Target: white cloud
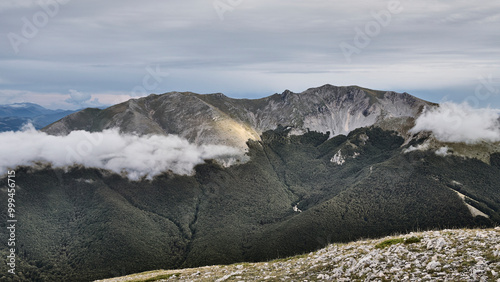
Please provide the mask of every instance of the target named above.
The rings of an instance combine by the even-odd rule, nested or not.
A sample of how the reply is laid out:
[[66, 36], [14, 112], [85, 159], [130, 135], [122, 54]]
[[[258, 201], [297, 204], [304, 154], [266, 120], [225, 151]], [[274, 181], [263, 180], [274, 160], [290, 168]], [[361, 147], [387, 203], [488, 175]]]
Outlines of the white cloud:
[[424, 151], [429, 149], [430, 145], [430, 143], [426, 142], [425, 143], [417, 145], [416, 147], [412, 145], [408, 148], [403, 151], [404, 154], [409, 153], [415, 151]]
[[445, 146], [443, 147], [442, 147], [435, 151], [435, 154], [439, 156], [443, 156], [443, 157], [448, 155], [448, 150], [450, 149], [446, 146]]
[[66, 99], [65, 102], [78, 106], [78, 108], [95, 107], [103, 106], [102, 105], [98, 98], [96, 98], [92, 99], [92, 95], [88, 93], [80, 92], [76, 90], [72, 89], [69, 90], [70, 94], [70, 98]]
[[170, 170], [177, 174], [192, 174], [194, 166], [203, 163], [205, 159], [217, 159], [227, 165], [243, 158], [243, 152], [235, 148], [218, 145], [193, 145], [186, 140], [174, 135], [162, 136], [157, 135], [141, 136], [126, 134], [120, 134], [117, 129], [108, 130], [98, 133], [92, 133], [84, 131], [74, 131], [66, 136], [52, 136], [29, 127], [23, 131], [0, 133], [0, 143], [4, 145], [0, 147], [0, 167], [1, 171], [23, 165], [30, 166], [36, 162], [51, 163], [53, 167], [64, 168], [74, 165], [80, 165], [104, 169], [125, 175], [132, 180], [137, 180], [143, 177], [151, 178], [164, 172]]
[[84, 93], [71, 89], [69, 90], [70, 94], [69, 94], [71, 98], [70, 98], [67, 100], [66, 101], [70, 103], [74, 103], [78, 104], [89, 101], [91, 99], [91, 95], [87, 93]]
[[410, 132], [415, 133], [423, 131], [431, 131], [438, 141], [449, 142], [462, 142], [470, 144], [477, 143], [481, 141], [496, 142], [500, 141], [500, 110], [491, 109], [489, 108], [475, 109], [465, 103], [457, 104], [449, 102], [445, 102], [438, 107], [427, 109], [416, 121], [416, 125]]
[[95, 98], [88, 102], [83, 104], [71, 103], [71, 98], [68, 98], [68, 94], [53, 92], [43, 92], [23, 91], [15, 90], [0, 90], [0, 104], [6, 104], [30, 102], [38, 104], [49, 109], [69, 109], [73, 110], [80, 109], [84, 107], [100, 107], [118, 104], [133, 98], [131, 95], [129, 95], [117, 92], [94, 92], [91, 96], [100, 98]]

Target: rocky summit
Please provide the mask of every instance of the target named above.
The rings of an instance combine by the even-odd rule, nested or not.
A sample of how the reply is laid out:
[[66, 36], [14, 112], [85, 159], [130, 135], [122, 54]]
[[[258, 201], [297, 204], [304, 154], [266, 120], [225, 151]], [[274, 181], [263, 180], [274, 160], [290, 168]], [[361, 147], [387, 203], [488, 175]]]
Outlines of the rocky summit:
[[268, 130], [274, 130], [278, 125], [291, 126], [293, 134], [302, 134], [308, 131], [329, 132], [333, 136], [342, 134], [346, 135], [356, 128], [377, 125], [394, 130], [407, 126], [407, 121], [417, 116], [424, 107], [432, 104], [406, 93], [398, 93], [390, 91], [377, 91], [356, 86], [340, 87], [325, 85], [317, 88], [311, 88], [301, 93], [294, 93], [288, 90], [262, 99], [232, 99], [220, 93], [216, 94], [202, 95], [189, 92], [173, 92], [130, 100], [103, 110], [95, 109], [87, 109], [69, 116], [45, 128], [45, 132], [55, 135], [65, 135], [74, 130], [100, 131], [110, 128], [118, 128], [123, 132], [146, 134], [176, 134], [198, 144], [218, 144], [246, 148], [247, 139], [259, 140], [262, 133]]
[[302, 255], [258, 263], [240, 263], [229, 265], [219, 265], [197, 268], [173, 270], [160, 270], [103, 280], [100, 282], [145, 281], [495, 281], [500, 278], [500, 227], [493, 229], [448, 229], [440, 231], [414, 232], [405, 235], [391, 236], [379, 239], [359, 241], [345, 244], [332, 244], [317, 251]]

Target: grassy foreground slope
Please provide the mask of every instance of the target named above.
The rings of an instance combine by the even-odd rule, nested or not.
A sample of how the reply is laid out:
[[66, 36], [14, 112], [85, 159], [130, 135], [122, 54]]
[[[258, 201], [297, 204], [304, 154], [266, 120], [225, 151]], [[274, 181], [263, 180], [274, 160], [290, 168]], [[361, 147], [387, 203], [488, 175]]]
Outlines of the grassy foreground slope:
[[443, 281], [494, 281], [500, 277], [500, 228], [491, 229], [449, 229], [440, 231], [414, 232], [404, 235], [392, 236], [374, 240], [366, 240], [343, 244], [332, 244], [320, 250], [306, 254], [259, 263], [240, 263], [229, 265], [219, 265], [196, 268], [173, 270], [160, 270], [103, 280], [100, 282], [145, 281], [305, 281], [422, 281], [434, 280]]

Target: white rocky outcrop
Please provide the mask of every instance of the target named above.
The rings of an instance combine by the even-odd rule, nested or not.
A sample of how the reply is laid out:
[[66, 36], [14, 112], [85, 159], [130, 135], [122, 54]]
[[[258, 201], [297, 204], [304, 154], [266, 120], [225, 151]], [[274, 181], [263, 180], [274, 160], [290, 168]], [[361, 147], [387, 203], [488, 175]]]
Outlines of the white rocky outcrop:
[[330, 162], [335, 164], [337, 165], [341, 165], [345, 164], [347, 158], [350, 158], [355, 159], [361, 155], [359, 152], [354, 152], [352, 156], [345, 156], [343, 155], [341, 150], [339, 150], [330, 160]]
[[345, 163], [345, 159], [342, 155], [342, 153], [340, 149], [331, 159], [330, 162], [334, 163], [338, 165], [343, 165]]

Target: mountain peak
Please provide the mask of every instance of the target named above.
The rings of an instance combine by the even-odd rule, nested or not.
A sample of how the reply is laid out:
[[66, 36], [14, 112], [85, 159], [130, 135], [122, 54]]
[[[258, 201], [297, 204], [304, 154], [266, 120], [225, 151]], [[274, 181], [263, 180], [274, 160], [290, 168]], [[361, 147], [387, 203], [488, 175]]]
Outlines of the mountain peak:
[[292, 134], [300, 134], [310, 131], [329, 132], [333, 135], [346, 135], [354, 129], [379, 124], [388, 129], [398, 130], [390, 120], [414, 118], [418, 115], [422, 107], [429, 104], [410, 95], [406, 96], [391, 92], [372, 90], [356, 86], [340, 87], [327, 84], [319, 87], [307, 89], [301, 93], [295, 93], [287, 89], [283, 93], [259, 99], [236, 99], [230, 98], [221, 93], [209, 94], [198, 94], [190, 92], [171, 92], [160, 95], [152, 95], [113, 106], [89, 117], [87, 113], [77, 113], [43, 129], [48, 133], [57, 135], [66, 134], [73, 130], [82, 129], [90, 129], [96, 131], [117, 127], [123, 132], [136, 132], [140, 134], [176, 134], [198, 144], [220, 144], [246, 148], [247, 139], [259, 140], [263, 132], [274, 129], [279, 125], [290, 126]]

